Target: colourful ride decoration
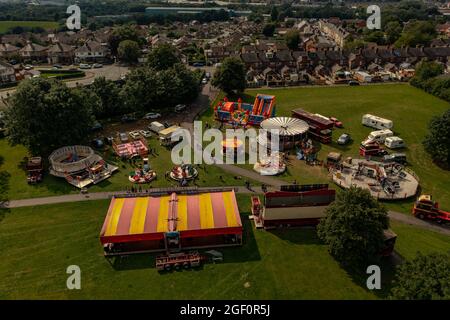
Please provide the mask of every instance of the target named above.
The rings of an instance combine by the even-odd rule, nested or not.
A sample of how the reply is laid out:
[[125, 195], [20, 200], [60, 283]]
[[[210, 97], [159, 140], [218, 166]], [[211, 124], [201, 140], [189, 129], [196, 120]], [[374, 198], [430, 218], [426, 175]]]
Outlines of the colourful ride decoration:
[[240, 97], [237, 102], [230, 102], [226, 97], [215, 106], [214, 111], [216, 120], [228, 123], [234, 126], [259, 126], [262, 121], [275, 116], [275, 96], [257, 94], [257, 95], [253, 104], [243, 103]]

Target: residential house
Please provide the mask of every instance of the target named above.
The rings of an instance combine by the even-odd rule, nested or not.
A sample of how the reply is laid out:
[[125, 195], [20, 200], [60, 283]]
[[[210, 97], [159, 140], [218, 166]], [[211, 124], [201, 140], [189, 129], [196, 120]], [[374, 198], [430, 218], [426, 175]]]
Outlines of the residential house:
[[5, 84], [12, 83], [16, 82], [15, 71], [13, 66], [5, 62], [1, 61], [0, 62], [0, 85]]
[[343, 27], [334, 24], [320, 19], [318, 24], [320, 31], [321, 31], [333, 40], [339, 47], [343, 48], [346, 40], [347, 40], [350, 35]]
[[48, 48], [28, 41], [26, 45], [22, 48], [19, 51], [20, 56], [21, 54], [22, 59], [27, 60], [42, 62], [47, 61], [47, 54]]
[[19, 52], [20, 48], [15, 46], [8, 43], [0, 43], [0, 58], [9, 59], [10, 59], [19, 55]]
[[76, 50], [72, 46], [64, 44], [57, 42], [49, 47], [47, 51], [48, 61], [49, 64], [72, 64], [74, 61], [75, 56], [74, 51]]
[[82, 46], [74, 50], [75, 58], [75, 62], [105, 62], [109, 58], [110, 52], [109, 48], [107, 46], [103, 45], [97, 41], [93, 40], [86, 41]]

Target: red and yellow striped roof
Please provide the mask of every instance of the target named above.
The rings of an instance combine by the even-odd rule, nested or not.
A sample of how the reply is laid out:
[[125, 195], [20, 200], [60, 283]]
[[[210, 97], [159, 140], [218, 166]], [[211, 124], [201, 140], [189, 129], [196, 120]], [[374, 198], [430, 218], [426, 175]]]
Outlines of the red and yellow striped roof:
[[[103, 226], [100, 236], [103, 243], [112, 242], [121, 242], [162, 238], [165, 232], [179, 231], [183, 237], [191, 231], [204, 231], [208, 234], [208, 230], [232, 228], [242, 228], [242, 225], [234, 191], [224, 191], [193, 194], [176, 194], [160, 196], [154, 196], [119, 198], [112, 198]], [[197, 232], [196, 235], [201, 235]]]

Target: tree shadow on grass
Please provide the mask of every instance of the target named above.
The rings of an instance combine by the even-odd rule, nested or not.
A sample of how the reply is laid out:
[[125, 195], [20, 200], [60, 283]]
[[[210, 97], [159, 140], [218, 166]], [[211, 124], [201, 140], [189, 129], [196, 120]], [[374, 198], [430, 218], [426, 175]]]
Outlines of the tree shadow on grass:
[[358, 270], [342, 267], [352, 279], [355, 284], [366, 290], [370, 291], [378, 298], [383, 299], [387, 299], [390, 293], [393, 286], [393, 281], [395, 277], [396, 271], [396, 267], [404, 261], [404, 259], [399, 253], [395, 252], [390, 256], [381, 258], [377, 264], [380, 268], [381, 272], [381, 289], [368, 290], [367, 285], [367, 281], [371, 274], [367, 274], [365, 270]]
[[324, 244], [320, 240], [317, 235], [316, 228], [311, 226], [303, 226], [305, 227], [284, 228], [269, 230], [267, 231], [283, 240], [294, 244], [303, 245], [315, 245]]
[[[6, 207], [9, 201], [8, 196], [9, 186], [10, 174], [6, 171], [0, 171], [0, 222], [2, 222], [6, 215], [9, 211], [10, 210]], [[0, 166], [4, 163], [4, 159], [3, 156], [0, 156]]]
[[[243, 219], [243, 225], [244, 229], [243, 236], [243, 245], [235, 247], [211, 248], [222, 253], [223, 255], [223, 262], [219, 263], [235, 263], [261, 260], [260, 254], [254, 234], [255, 230], [254, 230], [250, 220], [246, 219]], [[115, 257], [108, 260], [111, 265], [116, 271], [120, 271], [144, 269], [155, 269], [156, 257], [157, 256], [164, 253], [149, 253], [147, 254], [138, 254], [120, 257]], [[208, 255], [204, 252], [212, 249], [209, 248], [197, 250], [202, 254]], [[204, 263], [213, 263], [211, 259], [207, 259]], [[191, 269], [194, 270], [202, 270], [202, 267]]]

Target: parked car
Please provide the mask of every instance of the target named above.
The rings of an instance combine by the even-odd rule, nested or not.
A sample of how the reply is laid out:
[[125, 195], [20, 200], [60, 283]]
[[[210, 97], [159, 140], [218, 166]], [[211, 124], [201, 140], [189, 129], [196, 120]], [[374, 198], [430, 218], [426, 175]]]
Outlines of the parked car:
[[402, 153], [391, 153], [393, 154], [385, 155], [383, 158], [383, 162], [395, 162], [403, 165], [407, 163], [406, 154]]
[[207, 78], [203, 78], [202, 80], [202, 84], [207, 84], [208, 80]]
[[196, 67], [203, 67], [204, 65], [204, 63], [200, 62], [197, 62], [193, 63], [193, 66]]
[[150, 131], [144, 130], [139, 130], [140, 135], [146, 138], [150, 138], [152, 135]]
[[350, 86], [358, 86], [361, 84], [357, 81], [351, 80], [353, 81], [349, 81], [348, 84]]
[[121, 121], [123, 123], [136, 121], [136, 117], [133, 115], [131, 114], [127, 114], [122, 116]]
[[174, 111], [178, 113], [185, 111], [187, 108], [188, 107], [184, 104], [179, 104], [175, 106]]
[[206, 78], [209, 79], [211, 78], [211, 73], [210, 72], [206, 72], [205, 75]]
[[124, 143], [129, 141], [129, 139], [127, 133], [121, 132], [123, 133], [119, 133], [119, 137], [120, 141]]
[[161, 114], [159, 113], [155, 113], [151, 112], [146, 114], [145, 115], [143, 118], [148, 120], [149, 119], [156, 119], [161, 117]]
[[103, 64], [99, 63], [95, 63], [94, 65], [93, 63], [93, 68], [102, 68], [103, 66]]
[[93, 147], [99, 149], [103, 148], [104, 144], [104, 142], [102, 138], [95, 138], [97, 139], [93, 139], [92, 142]]
[[348, 144], [351, 140], [351, 136], [349, 134], [345, 133], [343, 134], [338, 138], [337, 143], [341, 145], [343, 145]]
[[330, 117], [329, 119], [333, 122], [335, 127], [339, 128], [343, 128], [343, 123], [336, 118], [334, 117]]
[[108, 136], [110, 137], [105, 137], [104, 140], [106, 144], [111, 145], [112, 145], [114, 141], [114, 137]]
[[134, 139], [138, 139], [140, 135], [139, 131], [132, 131], [130, 132], [129, 133], [130, 137]]
[[97, 131], [102, 129], [103, 128], [101, 123], [97, 121], [96, 120], [91, 128], [91, 131]]
[[34, 67], [31, 65], [27, 65], [23, 68], [26, 70], [32, 70]]
[[53, 65], [53, 69], [62, 69], [63, 68], [62, 65], [58, 64], [54, 64], [56, 65]]
[[91, 69], [91, 65], [82, 63], [79, 65], [80, 70], [81, 69]]

